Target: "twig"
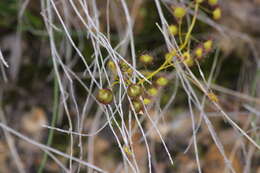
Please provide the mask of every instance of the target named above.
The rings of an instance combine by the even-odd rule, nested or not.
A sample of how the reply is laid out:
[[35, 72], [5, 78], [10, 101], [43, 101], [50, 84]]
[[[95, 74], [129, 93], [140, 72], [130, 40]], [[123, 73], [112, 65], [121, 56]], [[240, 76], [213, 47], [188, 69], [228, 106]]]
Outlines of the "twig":
[[[58, 82], [56, 77], [54, 77], [54, 86], [53, 93], [54, 91], [53, 102], [53, 108], [52, 112], [53, 111], [52, 115], [51, 126], [55, 126], [58, 115], [58, 107], [59, 95]], [[43, 170], [47, 161], [48, 157], [47, 153], [45, 152], [39, 168], [38, 171], [38, 173], [41, 173]], [[52, 142], [54, 131], [55, 130], [51, 129], [49, 131], [47, 142], [47, 146], [49, 146], [53, 143]]]

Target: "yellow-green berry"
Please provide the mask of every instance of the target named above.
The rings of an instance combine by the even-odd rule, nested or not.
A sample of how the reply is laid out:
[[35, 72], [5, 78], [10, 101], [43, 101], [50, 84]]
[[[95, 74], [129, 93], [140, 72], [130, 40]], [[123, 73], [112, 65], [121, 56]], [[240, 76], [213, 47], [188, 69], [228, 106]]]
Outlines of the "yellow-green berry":
[[183, 58], [183, 63], [190, 67], [191, 66], [193, 65], [193, 59], [191, 57], [189, 52], [187, 52], [183, 53], [183, 55], [182, 60]]
[[208, 52], [212, 49], [213, 41], [211, 40], [207, 40], [207, 41], [203, 43], [203, 46], [206, 52]]
[[169, 81], [166, 77], [160, 76], [162, 77], [157, 78], [156, 83], [156, 85], [161, 86], [162, 86], [162, 87], [167, 85], [169, 82]]
[[178, 7], [173, 8], [173, 13], [174, 17], [176, 17], [178, 19], [182, 19], [186, 14], [186, 9], [183, 7], [178, 6]]
[[127, 92], [129, 96], [130, 97], [134, 98], [139, 97], [142, 93], [143, 91], [141, 86], [137, 84], [132, 84], [128, 87]]
[[222, 12], [220, 8], [216, 8], [213, 12], [212, 14], [213, 16], [214, 21], [215, 20], [219, 20], [221, 18], [222, 14]]
[[139, 59], [142, 63], [147, 64], [148, 64], [152, 63], [153, 59], [153, 57], [147, 54], [143, 54], [145, 55], [141, 55]]
[[193, 59], [190, 57], [186, 59], [182, 62], [185, 64], [189, 67], [191, 67], [194, 63]]
[[149, 98], [144, 98], [143, 101], [144, 104], [147, 105], [151, 103], [153, 101]]
[[175, 55], [176, 57], [176, 51], [174, 50], [170, 52], [169, 51], [166, 55], [165, 53], [165, 60], [170, 61], [172, 60]]
[[208, 93], [208, 96], [211, 101], [215, 102], [219, 102], [219, 100], [217, 96], [217, 94], [216, 96], [213, 92], [209, 92], [211, 93]]
[[190, 58], [190, 54], [187, 50], [187, 52], [184, 52], [182, 56], [182, 60], [184, 60]]
[[128, 64], [122, 60], [119, 62], [120, 69], [124, 72], [127, 72], [129, 68]]
[[178, 34], [178, 27], [175, 25], [169, 25], [168, 30], [168, 31], [171, 35], [175, 35], [174, 36]]
[[103, 104], [110, 104], [113, 100], [113, 94], [111, 90], [106, 88], [104, 89], [99, 89], [98, 93], [96, 97], [99, 102]]
[[199, 47], [195, 49], [195, 54], [196, 58], [201, 59], [203, 55], [203, 48], [201, 47]]
[[205, 0], [195, 0], [196, 3], [201, 3]]
[[218, 1], [219, 0], [208, 0], [208, 3], [212, 6], [217, 5]]
[[138, 113], [143, 109], [143, 103], [139, 100], [133, 100], [132, 102], [135, 112]]
[[110, 70], [114, 73], [116, 73], [116, 66], [114, 62], [115, 61], [109, 60], [107, 64], [108, 69]]
[[158, 93], [158, 89], [154, 87], [152, 87], [147, 90], [148, 94], [152, 96], [156, 96]]

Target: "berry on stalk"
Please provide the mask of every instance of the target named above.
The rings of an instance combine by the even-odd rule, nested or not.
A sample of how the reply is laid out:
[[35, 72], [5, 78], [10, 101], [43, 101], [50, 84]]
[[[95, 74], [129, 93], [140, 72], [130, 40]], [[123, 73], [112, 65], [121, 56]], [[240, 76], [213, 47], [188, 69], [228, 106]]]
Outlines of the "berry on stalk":
[[178, 6], [178, 7], [173, 8], [173, 13], [174, 17], [176, 17], [178, 19], [182, 19], [186, 14], [186, 9], [183, 7]]
[[145, 55], [141, 55], [139, 59], [142, 63], [147, 64], [149, 64], [153, 62], [153, 57], [147, 54], [143, 54]]
[[134, 98], [139, 97], [142, 93], [142, 87], [140, 85], [136, 84], [132, 84], [128, 87], [127, 92], [129, 96], [130, 97]]
[[157, 78], [156, 83], [156, 85], [163, 87], [167, 85], [169, 82], [169, 81], [166, 77], [160, 76], [162, 77]]
[[104, 89], [99, 89], [98, 93], [96, 97], [99, 102], [106, 105], [106, 104], [110, 104], [113, 100], [113, 94], [111, 90], [106, 88]]
[[132, 102], [135, 112], [138, 113], [142, 110], [143, 110], [143, 103], [139, 100], [133, 100]]

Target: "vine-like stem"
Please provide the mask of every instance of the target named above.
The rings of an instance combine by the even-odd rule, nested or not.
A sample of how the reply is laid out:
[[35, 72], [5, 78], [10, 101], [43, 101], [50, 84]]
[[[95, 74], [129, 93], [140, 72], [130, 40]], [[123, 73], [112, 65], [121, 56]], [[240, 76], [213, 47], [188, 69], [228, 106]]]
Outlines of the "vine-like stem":
[[[198, 13], [199, 7], [199, 3], [196, 3], [195, 6], [195, 12], [193, 17], [192, 22], [188, 29], [188, 31], [185, 37], [184, 43], [179, 46], [179, 51], [183, 50], [187, 45], [190, 39], [192, 31], [195, 25]], [[171, 61], [168, 59], [166, 59], [162, 65], [156, 70], [149, 75], [146, 79], [148, 80], [150, 79], [161, 71], [173, 65], [171, 65]], [[142, 79], [137, 83], [139, 84], [141, 84], [146, 80]]]
[[193, 29], [195, 25], [198, 13], [199, 7], [199, 3], [196, 3], [195, 8], [195, 12], [193, 17], [192, 22], [185, 37], [185, 39], [184, 43], [180, 46], [180, 50], [183, 50], [186, 46], [187, 45], [191, 35]]
[[[58, 108], [59, 94], [58, 82], [56, 77], [54, 77], [54, 86], [53, 93], [54, 91], [53, 102], [53, 110], [51, 123], [51, 127], [54, 127], [55, 126], [58, 115], [58, 110], [59, 112]], [[39, 168], [38, 171], [38, 173], [42, 173], [43, 170], [47, 161], [48, 157], [47, 153], [45, 152]], [[50, 146], [52, 143], [54, 131], [55, 130], [51, 129], [49, 131], [47, 142], [47, 146]]]

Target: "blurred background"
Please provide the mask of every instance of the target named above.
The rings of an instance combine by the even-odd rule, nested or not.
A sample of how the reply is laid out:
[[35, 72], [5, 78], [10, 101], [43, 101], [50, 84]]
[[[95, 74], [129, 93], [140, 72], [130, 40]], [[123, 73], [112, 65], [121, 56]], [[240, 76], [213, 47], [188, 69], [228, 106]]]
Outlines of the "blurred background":
[[[50, 32], [47, 28], [48, 21], [44, 20], [44, 10], [49, 11], [44, 6], [45, 1], [19, 0], [1, 0], [0, 5], [0, 47], [2, 58], [6, 61], [7, 65], [0, 61], [0, 122], [33, 140], [68, 154], [70, 154], [70, 135], [54, 130], [50, 141], [50, 129], [41, 125], [48, 125], [63, 129], [69, 129], [69, 122], [65, 115], [69, 113], [76, 132], [78, 110], [84, 110], [87, 95], [83, 87], [77, 82], [72, 83], [67, 77], [61, 66], [54, 68], [52, 46], [50, 42]], [[214, 21], [202, 15], [198, 19], [192, 35], [198, 42], [210, 38], [214, 39], [214, 50], [201, 61], [201, 68], [207, 79], [215, 63], [215, 68], [211, 88], [218, 95], [219, 103], [225, 112], [259, 145], [260, 103], [260, 0], [221, 0], [218, 4], [222, 10], [222, 16], [220, 20]], [[175, 165], [171, 165], [160, 138], [153, 129], [148, 137], [152, 156], [152, 172], [159, 173], [177, 172], [184, 173], [194, 173], [198, 171], [193, 145], [186, 151], [191, 142], [193, 131], [187, 97], [183, 89], [174, 89], [175, 82], [174, 78], [155, 101], [163, 108], [169, 101], [169, 94], [177, 90], [175, 100], [163, 114], [163, 122], [156, 124], [173, 158]], [[66, 169], [61, 169], [61, 165], [69, 169], [69, 159], [53, 153], [60, 164], [49, 156], [43, 165], [44, 152], [41, 148], [15, 135], [1, 126], [0, 135], [0, 173], [25, 172], [31, 173], [38, 172], [42, 165], [42, 172], [66, 172]], [[125, 0], [134, 22], [133, 30], [135, 50], [137, 56], [147, 53], [156, 57], [152, 65], [146, 68], [153, 70], [160, 66], [163, 62], [162, 58], [167, 51], [163, 35], [156, 24], [161, 24], [155, 2], [151, 0]], [[236, 173], [260, 173], [260, 152], [230, 124], [222, 116], [212, 105], [206, 104], [204, 108], [207, 112], [227, 156], [231, 162]], [[110, 129], [106, 126], [96, 136], [78, 138], [74, 135], [74, 157], [84, 160], [109, 172], [126, 172], [122, 168], [124, 164], [121, 153]], [[95, 4], [98, 11], [99, 30], [109, 38], [110, 44], [114, 47], [124, 38], [126, 22], [124, 9], [119, 0], [97, 0]], [[197, 132], [197, 142], [202, 173], [218, 173], [227, 172], [227, 164], [212, 138], [207, 125], [199, 116], [195, 116], [195, 120], [200, 126]], [[95, 46], [89, 37], [84, 25], [77, 16], [68, 1], [54, 0], [56, 5], [67, 27], [71, 37], [91, 68]], [[54, 32], [53, 36], [56, 48], [63, 63], [77, 75], [87, 86], [91, 86], [91, 80], [77, 52], [69, 42], [67, 35], [57, 17], [54, 15]], [[81, 113], [87, 115], [82, 123], [82, 133], [91, 133], [100, 128], [105, 121], [101, 116], [102, 112], [98, 109], [99, 105], [89, 102], [92, 106]], [[140, 172], [148, 172], [146, 147], [142, 141], [135, 144], [135, 155], [140, 168]], [[169, 9], [172, 5], [184, 3], [188, 9], [192, 1], [185, 0], [181, 1], [162, 0], [161, 4], [166, 20], [170, 23], [177, 23]], [[63, 95], [57, 87], [57, 80], [55, 76], [58, 71], [65, 93], [68, 99], [66, 108], [63, 104]], [[72, 165], [71, 172], [93, 172], [93, 170], [79, 164], [75, 161]], [[151, 117], [158, 115], [158, 106], [152, 106], [149, 110]], [[143, 126], [146, 130], [153, 125], [148, 121], [143, 121]], [[140, 141], [141, 133], [135, 133], [132, 140]], [[194, 74], [199, 75], [198, 69], [191, 67]], [[121, 47], [121, 52], [131, 52], [127, 48]], [[77, 145], [81, 141], [84, 152]], [[205, 8], [211, 9], [206, 3]], [[57, 119], [52, 119], [57, 113]], [[172, 71], [165, 71], [167, 75]], [[141, 64], [136, 65], [142, 69]]]

